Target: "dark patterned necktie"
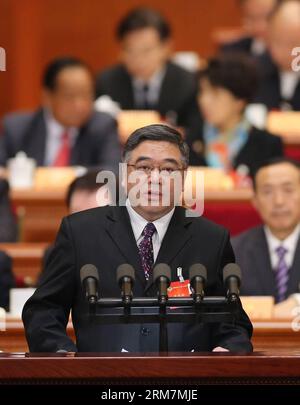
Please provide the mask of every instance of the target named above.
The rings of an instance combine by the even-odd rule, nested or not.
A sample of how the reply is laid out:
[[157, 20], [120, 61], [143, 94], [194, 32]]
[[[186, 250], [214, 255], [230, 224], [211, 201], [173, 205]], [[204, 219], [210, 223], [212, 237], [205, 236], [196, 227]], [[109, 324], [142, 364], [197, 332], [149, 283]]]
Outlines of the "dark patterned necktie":
[[153, 249], [152, 238], [153, 234], [157, 231], [154, 224], [149, 222], [145, 227], [142, 233], [143, 238], [139, 244], [138, 247], [141, 260], [146, 280], [148, 280], [153, 267], [154, 261]]
[[287, 249], [282, 246], [280, 246], [276, 248], [276, 252], [278, 257], [278, 263], [276, 271], [276, 276], [275, 276], [277, 291], [277, 301], [278, 303], [284, 301], [286, 297], [287, 287], [287, 285], [289, 277], [288, 273], [289, 269], [286, 262], [285, 258], [286, 252], [287, 254]]

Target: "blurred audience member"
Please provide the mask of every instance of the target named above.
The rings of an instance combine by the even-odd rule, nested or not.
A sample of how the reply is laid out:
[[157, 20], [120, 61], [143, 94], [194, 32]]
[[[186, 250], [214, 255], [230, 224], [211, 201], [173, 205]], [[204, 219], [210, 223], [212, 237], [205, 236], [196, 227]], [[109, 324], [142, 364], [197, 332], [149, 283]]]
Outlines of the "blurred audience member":
[[168, 23], [159, 12], [147, 8], [138, 8], [129, 12], [119, 23], [116, 34], [121, 48], [121, 63], [99, 73], [96, 84], [96, 96], [108, 95], [125, 110], [139, 109], [146, 110], [156, 110], [171, 124], [186, 127], [197, 125], [200, 119], [196, 99], [197, 88], [195, 75], [169, 61], [171, 54], [171, 29]]
[[[69, 213], [72, 214], [85, 210], [102, 206], [109, 205], [114, 203], [118, 204], [119, 198], [118, 187], [119, 187], [117, 179], [114, 189], [111, 183], [97, 182], [97, 176], [100, 170], [90, 170], [85, 174], [75, 179], [69, 186], [66, 197], [66, 203]], [[44, 269], [47, 260], [53, 249], [54, 245], [51, 245], [46, 249], [43, 260], [43, 267]]]
[[237, 0], [240, 6], [242, 14], [243, 25], [245, 36], [235, 41], [225, 44], [221, 49], [221, 51], [240, 52], [244, 52], [253, 56], [261, 55], [266, 49], [268, 20], [275, 6], [281, 0]]
[[9, 198], [9, 193], [8, 195], [9, 189], [8, 182], [5, 180], [0, 178], [0, 242], [15, 242], [17, 239], [17, 225], [15, 216], [12, 211], [11, 204]]
[[118, 184], [116, 184], [116, 190], [111, 190], [110, 185], [103, 182], [97, 182], [97, 175], [102, 171], [98, 170], [92, 170], [81, 176], [76, 178], [70, 185], [67, 192], [66, 201], [67, 206], [70, 214], [97, 207], [102, 206], [109, 205], [113, 203], [114, 199], [118, 200], [118, 194], [117, 192]]
[[14, 287], [15, 287], [15, 280], [12, 271], [12, 261], [10, 257], [4, 252], [0, 250], [0, 307], [4, 308], [6, 310], [10, 309], [9, 308], [9, 290]]
[[268, 51], [258, 59], [261, 67], [261, 79], [259, 88], [254, 101], [265, 104], [269, 110], [273, 109], [288, 110], [300, 110], [300, 70], [296, 71], [292, 70], [292, 61], [297, 57], [292, 54], [293, 49], [300, 46], [300, 0], [286, 0], [278, 5], [274, 12], [270, 17], [268, 35]]
[[[242, 165], [246, 171], [251, 172], [259, 162], [272, 157], [283, 155], [283, 146], [280, 138], [265, 131], [254, 127], [248, 122], [244, 115], [244, 111], [252, 97], [257, 85], [257, 73], [253, 61], [245, 55], [227, 53], [210, 60], [206, 69], [200, 72], [200, 79], [199, 104], [204, 121], [203, 128], [199, 128], [199, 133], [190, 132], [187, 137], [187, 141], [190, 146], [190, 165], [206, 165], [217, 168], [222, 168], [228, 171], [235, 169]], [[204, 146], [201, 141], [202, 137], [204, 141]]]
[[267, 161], [258, 168], [254, 175], [254, 194], [253, 203], [263, 221], [263, 225], [249, 230], [236, 237], [232, 241], [237, 263], [242, 267], [242, 279], [241, 294], [259, 296], [259, 295], [274, 296], [276, 303], [284, 303], [284, 308], [290, 308], [285, 301], [289, 298], [288, 304], [292, 303], [297, 306], [299, 295], [292, 295], [299, 292], [300, 281], [300, 167], [298, 163], [287, 158], [278, 158]]
[[4, 118], [3, 125], [3, 135], [0, 147], [0, 164], [5, 164], [7, 159], [14, 156], [19, 151], [24, 151], [29, 157], [34, 158], [39, 166], [65, 166], [72, 165], [95, 166], [116, 170], [120, 159], [120, 148], [117, 135], [116, 122], [107, 114], [94, 111], [93, 107], [94, 93], [94, 82], [92, 74], [88, 67], [80, 60], [73, 58], [66, 57], [54, 60], [46, 68], [43, 79], [43, 107], [32, 113], [14, 113]]

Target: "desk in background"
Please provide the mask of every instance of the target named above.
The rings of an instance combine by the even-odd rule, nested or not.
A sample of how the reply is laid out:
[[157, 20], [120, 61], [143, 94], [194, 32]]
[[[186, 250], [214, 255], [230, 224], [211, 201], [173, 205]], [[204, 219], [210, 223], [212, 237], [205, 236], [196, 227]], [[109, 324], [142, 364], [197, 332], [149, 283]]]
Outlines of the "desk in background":
[[[65, 205], [65, 189], [58, 190], [40, 190], [12, 191], [11, 196], [13, 204], [20, 217], [20, 242], [46, 242], [51, 243], [54, 239], [63, 216], [67, 214], [67, 209]], [[232, 236], [261, 222], [251, 203], [251, 190], [246, 189], [234, 190], [210, 191], [205, 191], [204, 215], [208, 218], [230, 229]]]
[[[263, 321], [255, 321], [254, 319], [253, 324], [254, 329], [253, 340], [254, 350], [257, 351], [275, 350], [279, 352], [290, 350], [297, 350], [300, 355], [300, 332], [293, 331], [290, 321], [273, 321], [269, 320]], [[27, 352], [28, 350], [22, 320], [10, 318], [6, 322], [6, 331], [0, 331], [0, 350], [7, 352]], [[70, 322], [67, 330], [69, 336], [74, 339], [74, 334], [72, 326]]]

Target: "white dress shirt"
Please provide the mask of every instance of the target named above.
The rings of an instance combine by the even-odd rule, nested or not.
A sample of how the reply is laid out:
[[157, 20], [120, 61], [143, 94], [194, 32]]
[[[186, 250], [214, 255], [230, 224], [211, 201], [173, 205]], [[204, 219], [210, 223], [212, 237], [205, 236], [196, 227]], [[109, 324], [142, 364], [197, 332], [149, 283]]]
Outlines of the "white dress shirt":
[[299, 72], [287, 71], [285, 72], [280, 72], [280, 92], [283, 99], [287, 100], [291, 100], [294, 94], [296, 88], [300, 79], [300, 76]]
[[298, 224], [294, 230], [287, 238], [282, 241], [276, 238], [272, 233], [270, 229], [266, 225], [264, 228], [270, 255], [271, 264], [272, 268], [276, 271], [278, 266], [279, 259], [276, 250], [279, 246], [283, 246], [287, 251], [284, 258], [286, 263], [289, 268], [292, 266], [294, 259], [296, 249], [300, 234], [300, 224]]
[[266, 48], [266, 44], [265, 41], [258, 39], [253, 39], [251, 46], [251, 54], [255, 56], [257, 56], [261, 55], [265, 52]]
[[[162, 217], [152, 222], [155, 226], [156, 230], [152, 237], [153, 250], [154, 262], [155, 262], [163, 240], [171, 219], [175, 209], [174, 207], [172, 210]], [[131, 224], [137, 245], [141, 242], [143, 238], [142, 233], [145, 227], [149, 221], [148, 221], [136, 212], [130, 204], [129, 200], [127, 198], [126, 202], [126, 206], [130, 219]]]
[[70, 141], [70, 145], [72, 148], [76, 141], [79, 132], [79, 128], [71, 127], [67, 128], [62, 125], [54, 118], [52, 114], [49, 110], [45, 110], [44, 113], [47, 133], [46, 138], [45, 158], [44, 162], [46, 166], [51, 166], [55, 160], [56, 157], [61, 146], [62, 136], [67, 130], [68, 132]]

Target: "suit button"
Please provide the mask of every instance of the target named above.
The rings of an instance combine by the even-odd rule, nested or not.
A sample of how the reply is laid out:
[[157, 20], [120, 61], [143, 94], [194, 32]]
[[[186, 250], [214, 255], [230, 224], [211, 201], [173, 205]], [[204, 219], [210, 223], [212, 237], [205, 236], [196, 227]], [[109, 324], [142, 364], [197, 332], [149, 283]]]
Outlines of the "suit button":
[[148, 336], [150, 333], [151, 332], [149, 328], [143, 327], [141, 330], [141, 334], [144, 336]]

